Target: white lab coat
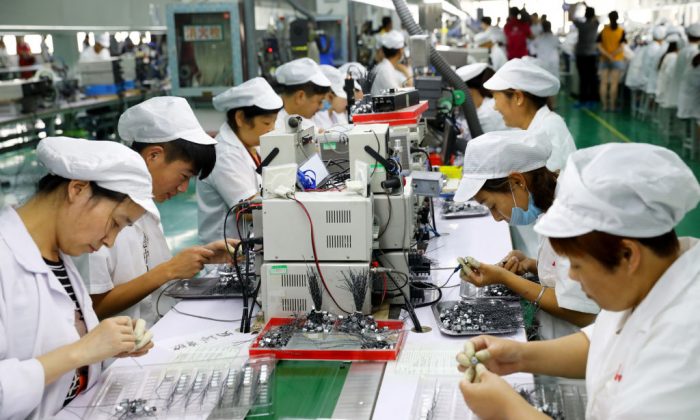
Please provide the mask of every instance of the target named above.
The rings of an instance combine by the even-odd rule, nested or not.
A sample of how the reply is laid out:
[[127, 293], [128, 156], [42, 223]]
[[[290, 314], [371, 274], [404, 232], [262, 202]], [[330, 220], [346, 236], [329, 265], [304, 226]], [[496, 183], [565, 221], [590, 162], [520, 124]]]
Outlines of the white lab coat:
[[334, 111], [330, 110], [322, 110], [317, 112], [314, 116], [312, 120], [316, 127], [319, 129], [327, 130], [335, 126], [340, 125], [348, 125], [347, 113], [338, 113]]
[[685, 119], [691, 118], [700, 120], [700, 66], [696, 67], [690, 66], [688, 70], [685, 73], [681, 83], [681, 88], [678, 101], [678, 109], [677, 114], [678, 118]]
[[586, 418], [590, 420], [607, 419], [628, 420], [661, 419], [697, 419], [700, 411], [700, 317], [698, 306], [700, 299], [700, 246], [695, 238], [681, 238], [681, 256], [659, 279], [646, 297], [635, 309], [619, 312], [601, 311], [595, 323], [583, 329], [590, 341], [586, 372], [586, 384], [588, 401]]
[[671, 100], [671, 88], [672, 80], [675, 74], [675, 68], [678, 56], [678, 53], [667, 53], [662, 62], [658, 73], [655, 100], [662, 108], [670, 108], [674, 106]]
[[573, 138], [564, 121], [559, 115], [553, 112], [545, 105], [539, 109], [527, 130], [533, 132], [544, 132], [551, 142], [552, 148], [552, 153], [545, 166], [551, 171], [557, 171], [563, 169], [569, 155], [576, 151], [576, 147]]
[[[569, 266], [569, 260], [556, 254], [547, 237], [539, 236], [539, 247], [537, 261], [538, 277], [542, 286], [553, 288], [557, 299], [558, 307], [584, 313], [597, 314], [600, 310], [597, 304], [585, 295], [579, 283], [572, 280], [568, 277]], [[547, 340], [562, 337], [580, 331], [579, 327], [567, 321], [552, 315], [541, 309], [536, 315], [540, 325], [539, 334], [541, 338]]]
[[[199, 239], [203, 244], [223, 239], [223, 224], [226, 213], [230, 207], [239, 202], [259, 193], [261, 185], [261, 178], [256, 171], [257, 167], [250, 154], [231, 128], [228, 123], [224, 123], [221, 127], [217, 136], [216, 152], [217, 158], [216, 164], [210, 175], [205, 180], [197, 180], [196, 189], [198, 208]], [[227, 237], [234, 238], [238, 236], [234, 227], [235, 214], [228, 217], [230, 222], [227, 227]]]
[[686, 72], [690, 69], [691, 65], [692, 59], [698, 52], [698, 43], [693, 43], [686, 46], [679, 52], [673, 72], [673, 75], [670, 82], [670, 91], [668, 97], [669, 103], [671, 107], [677, 107], [679, 99], [681, 84]]
[[[280, 130], [286, 130], [286, 125], [289, 115], [285, 108], [283, 108], [278, 112], [275, 124], [275, 129]], [[307, 128], [311, 126], [314, 126], [314, 122], [308, 118], [302, 117], [302, 127]], [[315, 131], [318, 131], [320, 128], [316, 127]]]
[[371, 89], [371, 95], [375, 96], [380, 94], [387, 89], [398, 89], [404, 86], [403, 84], [407, 79], [404, 74], [397, 70], [389, 60], [385, 58], [378, 64], [374, 70], [375, 74]]
[[640, 47], [636, 50], [629, 64], [625, 80], [625, 85], [632, 90], [643, 90], [646, 84], [646, 72], [644, 67], [646, 56], [649, 46], [648, 45]]
[[504, 50], [500, 45], [494, 44], [490, 50], [490, 58], [491, 64], [494, 70], [497, 71], [508, 61], [507, 56]]
[[644, 89], [645, 93], [654, 95], [656, 91], [656, 85], [658, 74], [658, 69], [661, 58], [667, 49], [667, 45], [661, 45], [656, 42], [653, 42], [648, 45], [647, 50], [644, 56], [644, 61], [643, 66], [645, 73], [645, 79], [646, 81]]
[[[45, 375], [43, 368], [37, 357], [63, 346], [76, 342], [80, 338], [75, 326], [75, 305], [59, 281], [45, 263], [39, 250], [16, 211], [7, 206], [0, 209], [0, 419], [43, 419], [55, 415], [61, 408], [68, 392], [75, 372], [67, 372], [50, 385], [44, 386]], [[60, 254], [83, 314], [87, 329], [92, 330], [97, 326], [98, 320], [92, 308], [92, 302], [78, 272], [68, 256]], [[97, 363], [89, 367], [88, 386], [94, 385], [101, 372], [101, 365]]]
[[94, 47], [95, 46], [91, 46], [84, 49], [81, 53], [79, 60], [81, 62], [109, 60], [111, 56], [108, 48], [103, 48], [99, 54], [95, 52]]
[[559, 63], [560, 59], [559, 52], [560, 43], [557, 37], [550, 33], [542, 34], [532, 41], [531, 48], [540, 63], [541, 67], [558, 78], [559, 76]]
[[[158, 265], [172, 258], [159, 219], [147, 212], [131, 226], [125, 227], [118, 235], [112, 248], [101, 247], [98, 251], [74, 259], [85, 281], [90, 294], [100, 294], [108, 292], [118, 285], [128, 282], [144, 274]], [[137, 303], [118, 314], [129, 316], [134, 319], [143, 318], [151, 327], [157, 320], [155, 304], [160, 288]], [[163, 297], [160, 304], [165, 307], [173, 303], [169, 298]]]

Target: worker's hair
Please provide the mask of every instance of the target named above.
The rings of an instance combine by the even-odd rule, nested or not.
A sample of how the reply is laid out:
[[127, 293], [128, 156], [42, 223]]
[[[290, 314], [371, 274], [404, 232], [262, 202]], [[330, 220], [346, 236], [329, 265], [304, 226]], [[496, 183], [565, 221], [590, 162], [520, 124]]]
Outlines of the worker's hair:
[[517, 18], [520, 13], [520, 9], [516, 7], [510, 7], [509, 12], [509, 17], [516, 18]]
[[243, 118], [248, 125], [252, 125], [252, 121], [255, 117], [260, 116], [264, 116], [275, 115], [282, 109], [267, 110], [254, 105], [252, 106], [243, 107], [232, 109], [227, 112], [227, 121], [229, 125], [234, 132], [237, 132], [239, 128], [236, 121], [235, 117], [237, 112], [240, 111], [243, 113]]
[[[47, 174], [38, 181], [36, 191], [37, 195], [41, 195], [48, 194], [69, 183], [72, 180], [53, 174]], [[99, 186], [94, 181], [90, 181], [90, 185], [92, 192], [91, 198], [105, 198], [113, 201], [120, 202], [126, 199], [129, 195], [122, 193], [107, 189]]]
[[700, 41], [700, 37], [693, 36], [689, 34], [687, 35], [689, 43], [690, 42], [696, 42]]
[[383, 52], [385, 57], [390, 59], [400, 54], [401, 49], [397, 49], [389, 48], [383, 46], [382, 49]]
[[693, 57], [693, 58], [691, 62], [691, 65], [695, 68], [699, 66], [700, 66], [700, 52]]
[[167, 163], [179, 160], [187, 162], [192, 164], [195, 175], [201, 180], [207, 178], [214, 168], [216, 161], [216, 153], [214, 144], [206, 144], [208, 145], [194, 143], [183, 139], [177, 139], [172, 141], [160, 143], [146, 143], [134, 142], [131, 147], [137, 152], [140, 153], [145, 149], [152, 146], [162, 146], [165, 152], [165, 159]]
[[551, 26], [551, 22], [546, 20], [542, 20], [541, 22], [543, 33], [552, 33]]
[[595, 9], [592, 7], [586, 7], [585, 11], [585, 15], [584, 15], [587, 20], [591, 20], [591, 19], [595, 18]]
[[669, 257], [681, 249], [675, 229], [659, 236], [648, 238], [628, 238], [597, 231], [574, 237], [566, 238], [549, 238], [552, 247], [557, 254], [567, 256], [581, 256], [588, 255], [592, 257], [609, 271], [614, 270], [620, 263], [624, 253], [622, 242], [625, 239], [636, 241], [653, 252], [657, 257]]
[[381, 27], [381, 28], [385, 28], [388, 26], [393, 24], [392, 18], [389, 16], [385, 16], [382, 18]]
[[[532, 102], [535, 107], [539, 109], [547, 104], [548, 97], [540, 97], [525, 91], [521, 91], [526, 99]], [[509, 99], [515, 94], [516, 90], [512, 89], [509, 89], [502, 91]]]
[[610, 28], [615, 31], [618, 27], [618, 22], [619, 16], [617, 12], [615, 11], [611, 11], [608, 15], [608, 17], [610, 21]]
[[330, 87], [325, 87], [317, 85], [312, 82], [308, 82], [303, 84], [291, 85], [277, 84], [276, 88], [279, 93], [284, 96], [291, 96], [299, 91], [303, 91], [307, 97], [311, 97], [317, 95], [324, 95], [330, 92]]
[[[545, 213], [552, 205], [554, 198], [557, 181], [557, 175], [545, 167], [523, 173], [527, 183], [528, 191], [532, 194], [535, 205]], [[508, 177], [496, 178], [487, 180], [481, 189], [483, 191], [497, 193], [502, 193], [511, 194], [511, 188]]]
[[492, 24], [492, 20], [491, 17], [485, 16], [481, 18], [481, 22], [485, 24], [490, 26]]
[[494, 69], [487, 67], [478, 75], [466, 82], [467, 87], [478, 90], [483, 97], [493, 97], [493, 93], [482, 85], [491, 78], [495, 73]]
[[678, 43], [674, 42], [670, 42], [666, 51], [662, 56], [658, 64], [657, 69], [660, 69], [663, 63], [663, 61], [667, 54], [671, 53], [675, 53], [678, 52], [679, 48], [678, 47]]

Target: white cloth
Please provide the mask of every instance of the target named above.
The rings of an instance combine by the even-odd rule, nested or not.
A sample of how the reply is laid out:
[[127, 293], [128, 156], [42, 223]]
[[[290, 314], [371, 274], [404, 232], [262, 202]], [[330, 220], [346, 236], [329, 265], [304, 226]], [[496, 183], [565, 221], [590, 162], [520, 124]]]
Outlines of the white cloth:
[[629, 88], [635, 90], [643, 90], [646, 84], [646, 70], [644, 67], [646, 60], [646, 55], [649, 50], [649, 46], [646, 45], [639, 48], [635, 51], [634, 56], [630, 61], [625, 79], [625, 85]]
[[215, 96], [212, 100], [213, 105], [215, 109], [221, 112], [226, 112], [232, 109], [255, 106], [265, 110], [273, 110], [280, 109], [283, 105], [282, 99], [278, 96], [268, 82], [263, 77], [255, 77], [235, 87], [229, 89]]
[[[217, 136], [218, 143], [216, 147], [217, 157], [216, 165], [210, 175], [205, 180], [197, 180], [196, 190], [198, 209], [199, 240], [204, 244], [223, 239], [223, 226], [226, 213], [230, 207], [242, 200], [247, 199], [259, 193], [261, 184], [261, 178], [256, 171], [257, 167], [248, 151], [227, 123], [223, 123]], [[233, 238], [237, 237], [234, 221], [227, 225], [227, 237]], [[229, 221], [235, 220], [235, 215], [229, 216]]]
[[485, 133], [493, 131], [502, 131], [510, 129], [506, 125], [504, 120], [502, 114], [495, 109], [495, 101], [493, 98], [485, 97], [477, 110], [477, 115], [483, 132]]
[[372, 96], [381, 94], [384, 91], [390, 89], [399, 89], [407, 79], [402, 73], [397, 70], [389, 60], [385, 58], [374, 69], [375, 74], [371, 89]]
[[153, 143], [162, 143], [180, 139], [186, 140], [193, 143], [204, 145], [213, 145], [217, 142], [206, 133], [199, 123], [192, 109], [185, 98], [171, 96], [162, 96], [149, 99], [126, 110], [120, 117], [118, 125], [118, 131], [121, 138], [128, 142]]
[[[280, 130], [286, 130], [286, 126], [289, 115], [285, 108], [283, 108], [278, 112], [275, 124], [275, 129]], [[314, 122], [308, 118], [302, 117], [302, 128], [307, 128], [311, 126], [314, 126]], [[316, 126], [316, 131], [320, 130]]]
[[700, 315], [697, 304], [700, 299], [700, 246], [695, 238], [680, 238], [683, 253], [659, 279], [641, 303], [633, 310], [618, 312], [601, 311], [594, 324], [583, 329], [590, 341], [586, 372], [586, 384], [588, 400], [586, 418], [591, 420], [614, 419], [627, 420], [662, 419], [697, 419], [700, 408], [700, 358], [696, 357], [700, 350]]
[[656, 91], [656, 85], [658, 74], [658, 69], [661, 58], [665, 52], [667, 47], [666, 45], [661, 45], [656, 42], [652, 42], [647, 48], [647, 50], [644, 56], [644, 61], [643, 66], [645, 70], [645, 78], [646, 82], [644, 88], [645, 93], [654, 95]]
[[679, 98], [681, 91], [681, 84], [686, 72], [690, 70], [692, 58], [698, 53], [698, 43], [693, 43], [684, 47], [679, 53], [673, 70], [673, 74], [670, 81], [670, 87], [668, 95], [668, 102], [670, 107], [677, 107], [679, 102]]
[[[75, 305], [59, 281], [43, 260], [39, 250], [17, 213], [11, 207], [0, 208], [0, 419], [45, 419], [54, 415], [61, 409], [76, 371], [67, 372], [50, 385], [44, 386], [44, 370], [37, 357], [63, 346], [76, 342], [80, 338], [75, 325]], [[69, 258], [61, 254], [68, 276], [81, 309], [88, 330], [94, 329], [98, 323], [90, 298], [80, 276]], [[95, 384], [101, 372], [101, 365], [97, 363], [89, 367], [88, 386]]]
[[321, 110], [315, 114], [312, 120], [317, 129], [321, 129], [326, 130], [338, 125], [348, 125], [347, 113], [338, 113], [332, 110]]
[[325, 87], [330, 87], [331, 83], [322, 72], [318, 64], [309, 58], [300, 58], [284, 64], [276, 69], [275, 76], [279, 84], [290, 86], [300, 85], [311, 82], [318, 86]]
[[508, 61], [506, 53], [503, 48], [499, 45], [494, 44], [490, 50], [490, 61], [493, 68], [497, 71]]
[[[597, 304], [585, 295], [579, 283], [570, 279], [567, 274], [570, 266], [567, 258], [557, 255], [552, 248], [549, 240], [545, 237], [539, 236], [539, 247], [537, 261], [538, 277], [542, 286], [553, 288], [556, 296], [558, 307], [584, 313], [597, 314], [600, 310]], [[536, 315], [540, 325], [539, 334], [541, 338], [547, 340], [561, 337], [580, 331], [579, 327], [567, 321], [552, 315], [541, 309]]]
[[565, 122], [559, 115], [553, 112], [546, 105], [539, 109], [526, 131], [534, 131], [544, 133], [546, 138], [550, 140], [552, 148], [551, 156], [547, 162], [547, 168], [552, 171], [558, 171], [565, 167], [568, 156], [576, 151], [576, 146]]
[[678, 101], [678, 106], [677, 117], [680, 118], [685, 119], [689, 118], [700, 119], [700, 66], [694, 67], [689, 65], [681, 81], [681, 86]]
[[480, 75], [485, 69], [489, 67], [488, 63], [476, 63], [472, 64], [469, 64], [461, 67], [456, 70], [457, 75], [465, 82], [467, 82], [476, 77]]
[[381, 46], [391, 49], [400, 49], [405, 47], [405, 39], [403, 35], [400, 31], [392, 30], [380, 36]]
[[540, 97], [549, 97], [557, 94], [560, 87], [560, 83], [559, 79], [541, 67], [527, 60], [519, 59], [512, 59], [500, 68], [484, 85], [484, 88], [495, 91], [501, 91], [509, 89], [514, 89], [524, 91]]
[[544, 69], [556, 77], [559, 78], [560, 43], [557, 37], [550, 33], [542, 34], [532, 41], [531, 48]]
[[678, 53], [667, 53], [662, 62], [658, 73], [655, 97], [655, 101], [663, 108], [669, 108], [674, 106], [671, 100], [672, 84], [672, 80], [675, 74], [675, 68], [678, 56]]
[[[96, 252], [79, 257], [75, 259], [77, 265], [91, 295], [107, 293], [117, 286], [133, 280], [159, 265], [171, 259], [172, 257], [163, 232], [162, 226], [156, 218], [150, 215], [145, 215], [132, 225], [124, 228], [118, 235], [112, 248], [102, 247]], [[127, 315], [134, 319], [143, 318], [148, 326], [152, 326], [157, 320], [155, 304], [157, 296], [161, 291], [158, 289], [138, 303], [122, 311], [118, 315]]]
[[556, 196], [553, 204], [535, 226], [535, 231], [542, 235], [558, 238], [574, 237], [594, 231], [599, 231], [624, 237], [641, 238], [655, 237], [671, 231], [683, 218], [687, 212], [695, 208], [700, 200], [700, 185], [690, 169], [677, 154], [664, 147], [638, 143], [609, 143], [603, 145], [582, 149], [571, 155], [565, 169], [558, 177]]
[[37, 159], [52, 174], [71, 180], [88, 180], [93, 181], [99, 186], [106, 189], [128, 195], [132, 200], [151, 214], [158, 215], [158, 211], [152, 199], [152, 178], [143, 159], [139, 154], [127, 147], [117, 142], [78, 139], [66, 137], [46, 137], [37, 144], [36, 154]]
[[111, 59], [111, 56], [108, 48], [103, 48], [98, 54], [95, 50], [93, 46], [90, 46], [83, 49], [80, 56], [79, 61], [82, 62], [87, 62], [108, 60]]

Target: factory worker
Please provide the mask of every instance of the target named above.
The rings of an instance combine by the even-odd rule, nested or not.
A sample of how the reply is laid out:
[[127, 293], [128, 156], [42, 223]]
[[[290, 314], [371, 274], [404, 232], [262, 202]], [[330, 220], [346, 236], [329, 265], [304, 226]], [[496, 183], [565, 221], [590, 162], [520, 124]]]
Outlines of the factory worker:
[[398, 31], [391, 31], [381, 36], [382, 50], [385, 58], [373, 69], [374, 77], [371, 88], [371, 95], [376, 96], [389, 89], [397, 89], [408, 86], [413, 86], [412, 79], [413, 76], [409, 67], [401, 63], [404, 55], [405, 40], [402, 34]]
[[[532, 225], [548, 211], [552, 203], [557, 182], [556, 175], [545, 167], [551, 151], [551, 146], [544, 133], [518, 130], [487, 133], [467, 143], [464, 160], [463, 176], [454, 199], [459, 202], [472, 198], [489, 208], [495, 221], [506, 221], [513, 226]], [[491, 284], [504, 284], [510, 289], [542, 310], [537, 312], [540, 338], [550, 339], [568, 335], [593, 322], [600, 308], [585, 295], [578, 284], [567, 277], [568, 261], [556, 255], [546, 238], [539, 237], [537, 258], [530, 258], [520, 251], [512, 251], [497, 265], [481, 264], [479, 274], [461, 272], [461, 277], [479, 287]], [[539, 278], [540, 284], [524, 279], [521, 275], [526, 273], [536, 274]]]
[[698, 78], [699, 66], [693, 62], [699, 51], [698, 46], [700, 43], [700, 23], [696, 23], [688, 29], [689, 44], [680, 55], [678, 64], [680, 64], [680, 60], [687, 60], [687, 63], [680, 79], [680, 86], [678, 98], [678, 106], [677, 117], [683, 119], [693, 118], [700, 119], [700, 97], [698, 85], [700, 84]]
[[283, 101], [283, 107], [278, 113], [275, 125], [275, 129], [284, 129], [287, 124], [288, 116], [296, 114], [303, 118], [302, 124], [304, 127], [313, 125], [311, 118], [321, 109], [323, 101], [330, 89], [331, 83], [323, 73], [318, 64], [308, 58], [301, 58], [282, 65], [277, 70], [275, 74], [276, 79], [281, 89], [281, 97]]
[[340, 66], [338, 69], [343, 76], [345, 77], [349, 75], [353, 78], [355, 83], [354, 88], [354, 97], [356, 101], [362, 100], [364, 96], [363, 90], [360, 83], [365, 83], [368, 75], [367, 70], [362, 64], [355, 62], [349, 62]]
[[[136, 318], [143, 318], [150, 326], [156, 321], [155, 292], [171, 280], [191, 278], [203, 268], [203, 264], [224, 262], [226, 252], [223, 240], [206, 245], [187, 248], [173, 257], [166, 241], [158, 213], [142, 218], [131, 226], [126, 227], [117, 238], [113, 247], [96, 252], [79, 261], [80, 272], [87, 281], [94, 309], [100, 319], [120, 313]], [[163, 96], [152, 98], [128, 109], [120, 117], [118, 127], [119, 136], [141, 155], [153, 179], [153, 194], [156, 202], [163, 202], [180, 193], [187, 191], [191, 177], [206, 178], [211, 172], [216, 161], [215, 141], [202, 129], [188, 103], [184, 98]]]
[[665, 52], [667, 46], [664, 44], [664, 40], [666, 33], [666, 28], [663, 26], [657, 26], [653, 28], [652, 33], [653, 41], [648, 46], [645, 54], [643, 66], [645, 70], [645, 78], [646, 82], [644, 88], [644, 92], [649, 95], [655, 95], [656, 91], [656, 84], [658, 75], [659, 65], [661, 58]]
[[79, 61], [83, 62], [88, 61], [95, 61], [108, 60], [111, 58], [109, 49], [110, 45], [110, 38], [109, 34], [105, 32], [95, 36], [95, 42], [93, 46], [86, 46], [81, 53]]
[[659, 65], [655, 95], [655, 101], [663, 108], [671, 108], [673, 105], [670, 97], [672, 80], [675, 75], [675, 67], [677, 62], [679, 45], [681, 41], [680, 35], [673, 34], [666, 37], [667, 49], [660, 60]]
[[700, 21], [689, 26], [686, 31], [688, 41], [684, 47], [679, 51], [669, 89], [668, 100], [671, 107], [679, 107], [679, 97], [681, 93], [681, 84], [686, 72], [691, 68], [691, 60], [698, 51], [698, 45], [700, 45]]
[[559, 179], [556, 197], [552, 206], [536, 225], [535, 230], [549, 238], [555, 251], [570, 260], [570, 275], [602, 309], [595, 322], [581, 332], [555, 340], [526, 343], [486, 336], [472, 339], [477, 350], [486, 349], [490, 357], [477, 383], [460, 382], [465, 401], [479, 418], [504, 418], [533, 419], [545, 418], [519, 396], [507, 382], [497, 376], [520, 371], [586, 379], [587, 402], [586, 419], [696, 419], [700, 410], [700, 315], [696, 307], [700, 296], [700, 246], [695, 238], [677, 238], [674, 228], [700, 200], [700, 187], [693, 173], [677, 155], [665, 148], [647, 144], [621, 144], [615, 143], [584, 149], [573, 154]]
[[[235, 204], [259, 194], [261, 183], [261, 177], [256, 171], [261, 162], [258, 152], [261, 136], [273, 130], [278, 113], [284, 104], [264, 78], [256, 77], [224, 92], [214, 97], [212, 102], [216, 110], [226, 113], [226, 121], [220, 128], [216, 140], [216, 164], [210, 175], [206, 179], [198, 180], [196, 187], [198, 210], [199, 240], [203, 243], [209, 243], [223, 238], [223, 228], [225, 216], [229, 208]], [[237, 235], [233, 222], [227, 229], [227, 235], [233, 237]]]
[[145, 212], [157, 212], [151, 197], [151, 178], [143, 161], [136, 153], [115, 142], [92, 141], [62, 137], [47, 137], [37, 145], [37, 159], [50, 172], [38, 182], [37, 193], [17, 209], [6, 206], [0, 209], [0, 419], [49, 419], [77, 395], [97, 382], [101, 372], [101, 361], [116, 356], [137, 356], [147, 353], [152, 343], [136, 351], [132, 320], [127, 317], [110, 318], [99, 322], [81, 277], [69, 257], [95, 251], [104, 245], [111, 246], [120, 230], [137, 221]]
[[316, 126], [324, 130], [330, 129], [332, 127], [338, 125], [348, 125], [347, 106], [347, 95], [344, 90], [345, 78], [341, 72], [333, 66], [327, 65], [320, 65], [321, 69], [324, 74], [331, 82], [331, 91], [324, 102], [324, 107], [314, 115], [313, 121]]
[[456, 71], [458, 76], [466, 83], [470, 94], [476, 108], [477, 114], [483, 133], [492, 131], [507, 130], [503, 117], [499, 112], [495, 110], [495, 102], [492, 94], [489, 90], [484, 88], [483, 83], [494, 75], [494, 70], [485, 63], [477, 63], [461, 67]]
[[546, 106], [547, 98], [557, 94], [561, 85], [558, 79], [536, 64], [519, 59], [514, 59], [509, 61], [488, 80], [484, 83], [484, 87], [492, 91], [495, 102], [495, 109], [501, 113], [507, 126], [520, 128], [525, 130], [545, 132], [545, 137], [551, 141], [552, 147], [552, 152], [547, 164], [547, 168], [552, 171], [558, 171], [564, 167], [567, 157], [576, 150], [574, 140], [563, 119]]
[[560, 42], [557, 36], [554, 35], [551, 30], [551, 22], [547, 21], [541, 22], [542, 32], [533, 41], [532, 39], [530, 46], [535, 56], [541, 64], [542, 67], [556, 77], [559, 78], [560, 54]]

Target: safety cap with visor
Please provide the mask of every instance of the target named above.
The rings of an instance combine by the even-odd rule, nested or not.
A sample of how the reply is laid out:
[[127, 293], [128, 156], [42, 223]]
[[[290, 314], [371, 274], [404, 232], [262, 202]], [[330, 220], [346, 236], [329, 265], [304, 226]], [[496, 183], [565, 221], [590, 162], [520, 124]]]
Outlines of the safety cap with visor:
[[454, 202], [463, 202], [468, 200], [478, 193], [488, 180], [493, 179], [504, 178], [515, 172], [522, 173], [545, 167], [552, 151], [550, 142], [541, 132], [530, 132], [523, 130], [489, 132], [469, 141], [465, 151], [462, 178], [454, 198]]
[[78, 139], [66, 137], [47, 137], [39, 142], [36, 151], [38, 161], [52, 174], [71, 180], [91, 181], [103, 188], [116, 192], [125, 194], [154, 217], [159, 219], [159, 213], [152, 199], [152, 178], [143, 159], [139, 154], [127, 147], [117, 142]]
[[128, 109], [121, 115], [118, 125], [119, 136], [128, 144], [135, 142], [144, 143], [164, 143], [179, 139], [202, 145], [213, 145], [217, 142], [204, 131], [187, 101], [183, 98], [170, 96], [163, 96], [149, 99]]
[[281, 109], [283, 105], [283, 101], [264, 78], [260, 77], [256, 77], [239, 85], [229, 89], [215, 96], [212, 101], [214, 108], [218, 111], [223, 112], [227, 112], [232, 109], [255, 106], [262, 109], [271, 111]]
[[277, 68], [275, 75], [277, 82], [283, 85], [292, 86], [305, 84], [310, 82], [321, 87], [330, 87], [331, 83], [328, 79], [322, 72], [318, 64], [309, 58], [300, 58], [284, 64]]
[[557, 94], [560, 88], [560, 82], [558, 78], [534, 63], [519, 59], [512, 59], [502, 66], [484, 85], [485, 88], [494, 91], [502, 91], [510, 89], [519, 90], [540, 97], [549, 97]]
[[679, 223], [686, 213], [696, 207], [700, 199], [700, 186], [692, 171], [675, 153], [666, 148], [647, 144], [622, 144], [612, 143], [580, 150], [570, 155], [566, 167], [558, 178], [558, 185], [553, 204], [535, 226], [535, 232], [548, 237], [561, 238], [574, 237], [597, 231], [624, 237], [639, 238], [656, 237], [669, 232]]

